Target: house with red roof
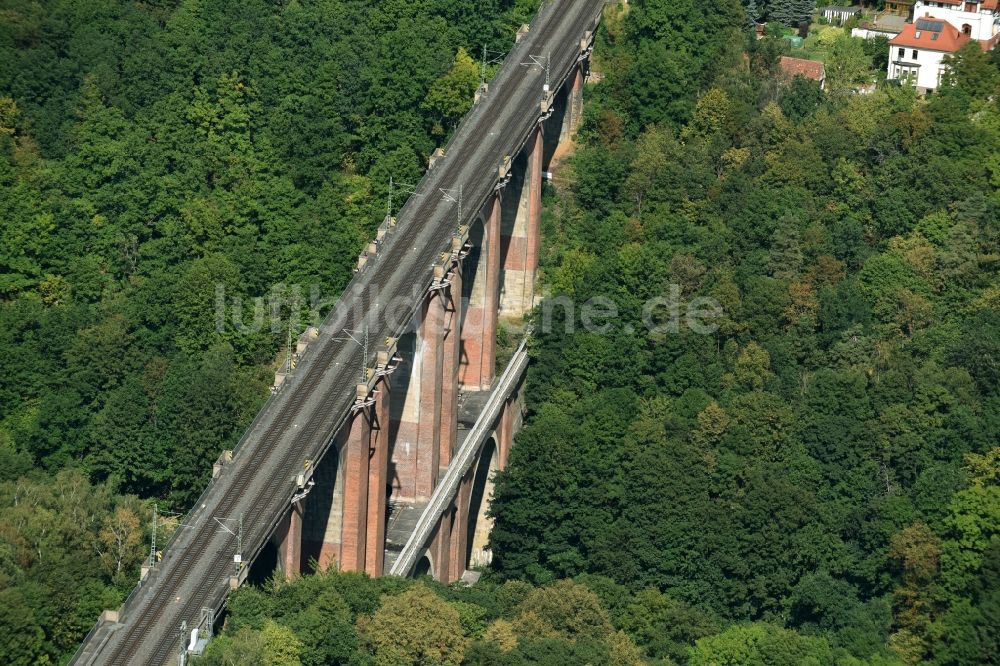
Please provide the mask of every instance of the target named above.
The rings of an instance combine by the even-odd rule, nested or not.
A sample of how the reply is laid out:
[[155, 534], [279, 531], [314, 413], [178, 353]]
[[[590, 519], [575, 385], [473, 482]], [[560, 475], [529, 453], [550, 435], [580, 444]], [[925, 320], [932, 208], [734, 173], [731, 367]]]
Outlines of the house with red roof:
[[785, 75], [791, 78], [798, 76], [803, 76], [818, 82], [822, 90], [825, 86], [825, 66], [823, 62], [783, 56], [780, 59], [780, 68]]
[[989, 50], [996, 46], [1000, 33], [1000, 10], [998, 10], [998, 0], [916, 0], [914, 7], [914, 21], [920, 18], [935, 18], [945, 20], [971, 39], [979, 41], [985, 50]]
[[946, 20], [935, 18], [921, 17], [913, 23], [907, 24], [901, 32], [889, 42], [890, 53], [887, 76], [891, 80], [899, 80], [913, 85], [921, 92], [933, 90], [939, 86], [946, 69], [944, 62], [945, 57], [954, 53], [972, 40], [972, 36], [966, 34]]

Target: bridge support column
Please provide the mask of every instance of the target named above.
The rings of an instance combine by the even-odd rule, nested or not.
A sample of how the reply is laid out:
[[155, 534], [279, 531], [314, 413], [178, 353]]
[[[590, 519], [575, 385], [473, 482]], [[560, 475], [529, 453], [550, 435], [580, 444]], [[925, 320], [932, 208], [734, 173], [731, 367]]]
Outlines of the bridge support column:
[[317, 466], [312, 477], [315, 485], [307, 497], [303, 500], [303, 558], [306, 562], [315, 557], [318, 570], [324, 570], [337, 563], [340, 557], [340, 543], [343, 529], [343, 518], [341, 510], [344, 493], [343, 483], [344, 471], [344, 446], [348, 428], [345, 428], [336, 435], [332, 449]]
[[450, 285], [441, 297], [444, 303], [442, 386], [439, 467], [445, 467], [449, 465], [457, 444], [457, 428], [460, 360], [462, 335], [462, 299], [463, 283], [462, 262], [458, 259], [450, 274]]
[[291, 506], [288, 514], [279, 527], [279, 532], [281, 539], [278, 550], [281, 570], [287, 580], [297, 577], [301, 572], [302, 545], [303, 509], [301, 502], [295, 502]]
[[540, 123], [528, 139], [524, 152], [515, 161], [516, 166], [511, 182], [504, 194], [517, 202], [515, 214], [504, 213], [504, 228], [505, 240], [503, 289], [500, 304], [501, 316], [512, 319], [519, 319], [534, 307], [534, 284], [539, 255], [541, 204], [544, 145], [543, 129]]
[[449, 568], [454, 580], [458, 580], [464, 573], [467, 566], [469, 507], [473, 482], [473, 474], [470, 470], [462, 480], [454, 501], [456, 512], [451, 536], [450, 553], [450, 564]]
[[572, 86], [570, 90], [567, 111], [569, 122], [567, 123], [570, 137], [577, 131], [582, 121], [583, 111], [584, 62], [579, 62], [571, 75], [572, 79]]
[[453, 506], [442, 513], [435, 535], [431, 543], [431, 552], [435, 567], [434, 576], [437, 581], [447, 585], [454, 581], [450, 565], [451, 561], [451, 544], [452, 530], [459, 528], [455, 521], [455, 510]]
[[463, 361], [460, 378], [461, 386], [474, 390], [487, 390], [491, 387], [495, 373], [495, 355], [496, 333], [499, 303], [501, 256], [501, 210], [502, 192], [498, 191], [487, 205], [477, 269], [473, 277], [470, 296], [462, 327], [461, 357]]
[[[368, 408], [357, 411], [353, 414], [344, 450], [344, 475], [343, 520], [340, 550], [340, 570], [345, 571], [364, 571], [366, 567], [366, 558], [365, 554], [367, 542], [369, 469], [371, 438], [371, 415]], [[367, 395], [367, 385], [358, 385], [359, 396], [362, 391]]]
[[427, 299], [422, 327], [422, 349], [420, 375], [420, 393], [414, 486], [416, 499], [429, 499], [436, 484], [439, 472], [442, 407], [443, 352], [445, 309], [445, 294], [440, 290], [433, 290]]
[[482, 339], [480, 359], [480, 388], [485, 391], [491, 387], [495, 376], [497, 323], [499, 310], [500, 273], [501, 259], [501, 230], [502, 198], [499, 191], [494, 198], [491, 211], [486, 226], [486, 236], [484, 246], [487, 252], [486, 267], [485, 297], [482, 321]]
[[390, 389], [388, 377], [383, 377], [376, 385], [374, 391], [374, 404], [372, 408], [371, 438], [372, 450], [369, 466], [366, 537], [365, 570], [371, 577], [382, 576], [384, 557], [386, 517], [386, 497], [388, 478], [389, 439], [390, 435], [389, 398]]
[[541, 237], [540, 227], [541, 223], [543, 172], [544, 140], [543, 125], [539, 124], [536, 128], [533, 139], [528, 140], [530, 146], [528, 172], [528, 211], [526, 237], [526, 258], [523, 300], [525, 311], [531, 310], [534, 306], [535, 277], [539, 261]]

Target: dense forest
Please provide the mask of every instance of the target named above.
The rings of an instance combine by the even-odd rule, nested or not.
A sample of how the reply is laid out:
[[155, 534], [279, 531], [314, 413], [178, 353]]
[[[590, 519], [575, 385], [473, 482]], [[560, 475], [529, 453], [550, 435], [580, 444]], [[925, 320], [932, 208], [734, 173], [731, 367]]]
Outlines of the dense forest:
[[[483, 582], [471, 587], [445, 587], [433, 582], [327, 572], [286, 583], [244, 588], [232, 594], [225, 633], [210, 643], [204, 656], [194, 662], [199, 666], [291, 666], [337, 664], [472, 666], [510, 666], [528, 664], [551, 666], [583, 665], [638, 666], [649, 663], [672, 664], [671, 655], [693, 666], [777, 664], [822, 666], [833, 662], [835, 651], [820, 637], [806, 636], [768, 623], [723, 629], [718, 619], [652, 589], [634, 595], [626, 588], [600, 576], [584, 576], [536, 588], [526, 581]], [[650, 662], [644, 650], [662, 656]], [[861, 661], [841, 661], [844, 665], [863, 666]], [[699, 639], [690, 649], [684, 642], [693, 637]]]
[[[878, 663], [987, 664], [1000, 660], [1000, 365], [1000, 66], [975, 43], [956, 54], [946, 86], [925, 100], [891, 83], [868, 95], [851, 95], [844, 64], [864, 56], [861, 44], [844, 42], [857, 56], [827, 62], [827, 92], [805, 79], [786, 80], [776, 65], [781, 43], [768, 38], [739, 49], [712, 49], [707, 27], [727, 3], [713, 3], [711, 21], [686, 3], [636, 3], [627, 17], [606, 21], [596, 65], [606, 76], [590, 93], [579, 149], [549, 198], [545, 263], [551, 294], [580, 303], [598, 295], [612, 298], [619, 313], [600, 334], [582, 326], [539, 326], [529, 380], [530, 420], [499, 479], [492, 541], [498, 578], [543, 584], [583, 574], [606, 577], [637, 595], [688, 613], [689, 621], [650, 610], [642, 627], [616, 620], [641, 646], [647, 659], [707, 663], [676, 645], [709, 643], [726, 648], [719, 664]], [[673, 285], [681, 307], [703, 296], [722, 305], [713, 334], [647, 324], [667, 322], [673, 305], [643, 312], [651, 298], [671, 297]], [[811, 659], [783, 647], [764, 657], [749, 656], [755, 645], [808, 640]]]
[[[73, 651], [102, 608], [115, 608], [138, 580], [138, 563], [148, 551], [153, 499], [162, 513], [184, 511], [204, 486], [219, 450], [231, 448], [268, 394], [269, 375], [282, 358], [288, 330], [253, 326], [252, 299], [261, 297], [286, 308], [294, 285], [321, 315], [336, 301], [360, 247], [385, 214], [389, 179], [412, 183], [469, 106], [481, 72], [474, 57], [484, 46], [506, 51], [517, 28], [537, 8], [536, 0], [327, 0], [223, 2], [219, 0], [57, 0], [0, 2], [0, 627], [0, 664], [58, 663]], [[227, 327], [217, 330], [216, 285], [225, 287]]]
[[[609, 9], [601, 31], [579, 144], [546, 193], [544, 280], [552, 302], [610, 296], [619, 313], [602, 332], [538, 325], [529, 380], [529, 417], [496, 488], [493, 568], [472, 589], [331, 572], [235, 592], [225, 628], [202, 664], [670, 664], [898, 666], [904, 664], [989, 664], [1000, 660], [1000, 281], [1000, 61], [973, 46], [957, 54], [948, 85], [926, 99], [888, 83], [869, 96], [850, 94], [860, 75], [878, 71], [878, 54], [846, 37], [830, 53], [827, 88], [779, 73], [783, 39], [748, 37], [748, 10], [736, 0], [633, 0], [627, 10]], [[197, 495], [219, 450], [234, 442], [265, 397], [287, 330], [216, 330], [216, 284], [231, 298], [287, 297], [288, 285], [315, 285], [332, 304], [360, 244], [385, 212], [388, 179], [412, 180], [467, 108], [480, 73], [472, 57], [484, 45], [503, 50], [538, 2], [426, 0], [253, 0], [236, 6], [216, 0], [61, 0], [47, 4], [10, 0], [0, 7], [0, 610], [0, 662], [16, 665], [64, 661], [102, 608], [115, 607], [135, 582], [154, 498], [163, 511], [182, 511]], [[686, 304], [707, 297], [722, 306], [709, 334], [667, 326], [673, 305], [649, 311], [645, 304], [664, 297]], [[761, 16], [802, 9], [803, 2], [751, 2]]]

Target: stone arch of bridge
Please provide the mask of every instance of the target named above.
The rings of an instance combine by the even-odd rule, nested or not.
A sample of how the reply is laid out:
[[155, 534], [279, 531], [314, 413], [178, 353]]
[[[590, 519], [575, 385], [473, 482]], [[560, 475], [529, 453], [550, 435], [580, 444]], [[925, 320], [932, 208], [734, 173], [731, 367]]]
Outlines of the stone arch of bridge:
[[430, 576], [434, 577], [434, 568], [430, 553], [424, 554], [418, 562], [414, 570], [414, 577]]

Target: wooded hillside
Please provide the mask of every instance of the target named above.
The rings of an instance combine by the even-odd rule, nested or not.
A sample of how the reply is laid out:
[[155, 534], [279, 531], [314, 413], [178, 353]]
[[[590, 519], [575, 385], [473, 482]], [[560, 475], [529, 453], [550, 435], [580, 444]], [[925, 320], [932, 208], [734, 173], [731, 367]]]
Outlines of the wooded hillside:
[[[218, 0], [61, 0], [43, 3], [11, 0], [0, 4], [0, 536], [0, 663], [11, 664], [57, 662], [73, 650], [102, 608], [114, 608], [138, 579], [138, 561], [148, 549], [151, 503], [114, 496], [121, 492], [159, 500], [161, 509], [184, 511], [200, 492], [221, 449], [231, 448], [262, 403], [288, 337], [287, 312], [296, 293], [322, 316], [336, 301], [362, 244], [386, 213], [389, 178], [415, 183], [431, 153], [469, 107], [481, 73], [474, 59], [484, 46], [505, 50], [537, 4], [534, 0], [420, 1], [326, 0], [225, 2]], [[106, 528], [119, 517], [130, 527], [122, 567], [107, 564]], [[216, 314], [219, 285], [226, 305], [221, 333]], [[253, 325], [256, 298], [265, 298], [262, 326]], [[278, 302], [279, 326], [270, 326], [271, 303]]]
[[[956, 664], [995, 663], [1000, 605], [999, 364], [1000, 352], [1000, 106], [999, 60], [973, 44], [956, 54], [949, 83], [925, 101], [908, 88], [889, 85], [868, 96], [781, 75], [777, 63], [781, 41], [750, 41], [746, 57], [720, 43], [710, 59], [712, 41], [699, 32], [699, 11], [682, 3], [645, 2], [607, 24], [597, 66], [607, 77], [592, 90], [578, 151], [550, 197], [545, 263], [552, 297], [567, 296], [578, 304], [596, 296], [611, 297], [619, 313], [601, 333], [586, 330], [577, 307], [573, 328], [541, 325], [529, 378], [530, 425], [517, 438], [508, 470], [499, 477], [492, 543], [500, 576], [542, 583], [586, 573], [604, 575], [635, 591], [652, 588], [723, 623], [768, 622], [823, 641], [841, 658]], [[668, 327], [673, 286], [680, 311], [700, 297], [721, 305], [714, 334]], [[757, 629], [742, 629], [720, 653], [734, 655]], [[806, 663], [732, 658], [711, 663]], [[650, 643], [647, 657], [664, 657], [666, 648]], [[669, 302], [649, 311], [643, 305], [661, 296]]]

